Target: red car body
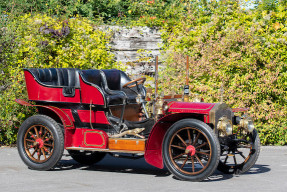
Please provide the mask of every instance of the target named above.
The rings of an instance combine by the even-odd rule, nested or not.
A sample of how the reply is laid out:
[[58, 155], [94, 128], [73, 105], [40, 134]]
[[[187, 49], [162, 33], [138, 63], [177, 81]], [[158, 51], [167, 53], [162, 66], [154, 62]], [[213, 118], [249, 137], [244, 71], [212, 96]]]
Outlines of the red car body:
[[[160, 168], [164, 168], [163, 145], [165, 136], [168, 130], [179, 121], [187, 119], [194, 119], [202, 122], [211, 128], [214, 135], [218, 135], [220, 131], [218, 126], [223, 116], [233, 123], [237, 121], [232, 110], [226, 104], [222, 103], [182, 102], [175, 99], [166, 99], [164, 103], [166, 110], [160, 109], [163, 111], [161, 115], [156, 114], [151, 118], [144, 118], [153, 120], [152, 126], [148, 126], [149, 131], [144, 134], [140, 133], [139, 137], [126, 135], [122, 138], [110, 136], [123, 132], [110, 131], [116, 124], [110, 119], [113, 115], [112, 111], [121, 111], [122, 106], [126, 106], [125, 110], [141, 109], [142, 102], [132, 102], [139, 94], [129, 93], [125, 93], [127, 98], [127, 103], [113, 104], [113, 97], [116, 97], [115, 101], [122, 98], [119, 93], [124, 89], [121, 86], [119, 90], [113, 89], [109, 95], [103, 85], [92, 82], [88, 80], [89, 78], [96, 82], [95, 75], [89, 75], [96, 71], [91, 70], [65, 69], [24, 69], [28, 97], [34, 104], [21, 100], [15, 100], [20, 104], [28, 106], [34, 106], [38, 108], [40, 114], [50, 117], [63, 126], [64, 134], [64, 148], [68, 150], [91, 151], [119, 153], [130, 153], [138, 155], [143, 154], [146, 162], [156, 167]], [[120, 74], [126, 81], [130, 81], [123, 72], [116, 70], [107, 70], [100, 74], [105, 74], [105, 80], [107, 85], [111, 86], [117, 82], [114, 77]], [[124, 121], [125, 117], [139, 121], [129, 121], [129, 123], [137, 122], [141, 122], [141, 117], [136, 117], [144, 112], [141, 111], [134, 117], [126, 111], [122, 120]], [[189, 179], [185, 177], [176, 176], [181, 179], [188, 180], [202, 180], [204, 177]], [[145, 103], [146, 97], [146, 92], [140, 96]], [[35, 150], [39, 148], [39, 143], [33, 146]], [[62, 83], [58, 83], [60, 78], [64, 79]], [[118, 123], [122, 117], [118, 114]], [[143, 93], [145, 90], [142, 85], [141, 90]], [[136, 82], [137, 91], [140, 91]], [[130, 96], [132, 101], [128, 102]], [[41, 155], [48, 155], [46, 152]], [[72, 76], [72, 80], [68, 79]], [[240, 120], [237, 119], [239, 125]], [[63, 83], [67, 80], [68, 83]], [[73, 85], [68, 85], [72, 82]], [[195, 176], [191, 174], [192, 178]]]

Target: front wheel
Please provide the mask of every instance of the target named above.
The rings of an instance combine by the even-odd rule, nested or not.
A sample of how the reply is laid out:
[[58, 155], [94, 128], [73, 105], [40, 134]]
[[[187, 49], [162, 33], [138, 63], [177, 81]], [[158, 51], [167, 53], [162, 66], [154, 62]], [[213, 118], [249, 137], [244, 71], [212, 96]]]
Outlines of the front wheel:
[[169, 128], [165, 135], [163, 143], [163, 159], [166, 166], [171, 173], [177, 178], [181, 180], [198, 181], [204, 180], [214, 172], [217, 167], [219, 160], [220, 151], [220, 147], [218, 139], [215, 135], [212, 129], [206, 124], [198, 120], [194, 119], [185, 119], [177, 122]]
[[20, 156], [23, 161], [29, 168], [37, 170], [48, 170], [54, 167], [61, 158], [64, 150], [64, 138], [63, 133], [56, 121], [49, 117], [44, 115], [35, 115], [30, 117], [24, 121], [19, 130], [17, 138], [17, 145], [18, 151]]
[[221, 155], [220, 160], [218, 167], [218, 170], [224, 173], [229, 174], [240, 174], [245, 172], [249, 170], [256, 162], [258, 158], [260, 151], [260, 140], [257, 131], [254, 129], [252, 133], [247, 133], [243, 130], [239, 130], [238, 133], [230, 137], [234, 137], [232, 138], [228, 138], [227, 142], [228, 146], [224, 148], [226, 145], [222, 145]]

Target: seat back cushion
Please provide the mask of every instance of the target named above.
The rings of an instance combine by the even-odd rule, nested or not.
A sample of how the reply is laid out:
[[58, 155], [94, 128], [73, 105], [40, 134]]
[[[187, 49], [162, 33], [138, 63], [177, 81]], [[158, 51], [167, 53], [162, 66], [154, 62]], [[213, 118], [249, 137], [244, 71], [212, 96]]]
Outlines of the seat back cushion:
[[76, 87], [80, 87], [79, 78], [79, 71], [81, 70], [74, 68], [56, 68], [57, 72], [58, 79], [60, 87], [61, 86]]
[[107, 70], [101, 70], [104, 72], [106, 79], [108, 87], [111, 90], [121, 90], [121, 75], [119, 70], [114, 69], [111, 69]]
[[67, 87], [73, 87], [78, 88], [80, 87], [79, 78], [79, 74], [78, 74], [80, 70], [75, 68], [49, 68], [39, 69], [32, 68], [28, 69], [25, 69], [31, 72], [36, 78], [37, 80], [46, 85], [54, 86]]
[[84, 81], [86, 81], [86, 82], [94, 84], [100, 87], [101, 87], [101, 77], [100, 70], [92, 69], [88, 69], [90, 70], [82, 70], [80, 73], [80, 74]]

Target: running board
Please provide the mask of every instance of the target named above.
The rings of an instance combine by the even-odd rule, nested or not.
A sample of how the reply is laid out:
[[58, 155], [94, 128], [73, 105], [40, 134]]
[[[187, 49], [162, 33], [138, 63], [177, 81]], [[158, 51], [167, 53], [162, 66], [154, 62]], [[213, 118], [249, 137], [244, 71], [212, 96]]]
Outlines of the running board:
[[105, 149], [95, 148], [91, 148], [75, 147], [67, 147], [66, 150], [77, 150], [92, 151], [106, 152], [119, 153], [124, 153], [139, 154], [143, 154], [146, 152], [142, 151], [138, 151], [122, 150], [115, 150]]

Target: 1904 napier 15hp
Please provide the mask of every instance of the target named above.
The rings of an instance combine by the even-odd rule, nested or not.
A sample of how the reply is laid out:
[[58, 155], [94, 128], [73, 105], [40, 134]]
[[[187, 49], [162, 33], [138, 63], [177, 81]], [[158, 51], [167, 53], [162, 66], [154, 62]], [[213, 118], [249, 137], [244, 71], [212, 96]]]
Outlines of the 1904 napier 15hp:
[[59, 68], [39, 69], [32, 68], [24, 70], [29, 100], [35, 104], [32, 104], [20, 99], [15, 100], [21, 105], [37, 107], [39, 113], [25, 120], [19, 130], [17, 143], [19, 153], [23, 161], [29, 168], [37, 170], [48, 170], [54, 167], [61, 158], [65, 148], [75, 161], [85, 164], [91, 164], [99, 162], [108, 153], [115, 154], [120, 157], [144, 157], [147, 163], [159, 168], [166, 166], [171, 173], [181, 180], [200, 181], [211, 175], [216, 168], [225, 173], [242, 173], [248, 171], [255, 163], [259, 154], [260, 142], [252, 120], [248, 115], [234, 116], [234, 112], [241, 109], [232, 109], [223, 103], [181, 102], [182, 95], [163, 96], [159, 97], [156, 93], [152, 96], [148, 93], [143, 85], [146, 79], [140, 78], [132, 80], [122, 71], [113, 69], [109, 70], [82, 70], [70, 68]]

